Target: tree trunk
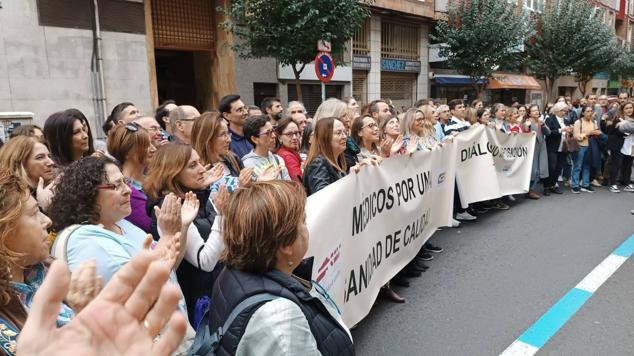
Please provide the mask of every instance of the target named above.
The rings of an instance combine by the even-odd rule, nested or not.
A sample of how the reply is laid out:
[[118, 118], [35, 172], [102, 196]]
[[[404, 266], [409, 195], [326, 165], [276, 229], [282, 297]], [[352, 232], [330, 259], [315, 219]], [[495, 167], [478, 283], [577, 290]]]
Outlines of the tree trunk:
[[543, 104], [544, 108], [548, 105], [552, 92], [552, 88], [553, 84], [556, 79], [557, 78], [549, 77], [545, 77], [544, 81], [545, 83], [545, 91], [544, 100]]
[[[478, 84], [477, 81], [474, 81], [474, 82], [472, 85], [476, 92], [476, 98], [479, 100], [483, 100], [484, 94], [484, 89], [486, 84]], [[468, 103], [465, 103], [465, 105], [466, 107]]]
[[582, 97], [585, 97], [588, 83], [591, 81], [592, 77], [591, 76], [589, 77], [585, 77], [577, 82], [578, 84], [578, 88], [580, 91], [582, 95]]
[[303, 71], [306, 65], [304, 62], [299, 68], [298, 70], [297, 65], [298, 64], [293, 64], [292, 67], [295, 78], [295, 85], [297, 96], [297, 100], [303, 103], [303, 96], [301, 88], [300, 77], [301, 72]]

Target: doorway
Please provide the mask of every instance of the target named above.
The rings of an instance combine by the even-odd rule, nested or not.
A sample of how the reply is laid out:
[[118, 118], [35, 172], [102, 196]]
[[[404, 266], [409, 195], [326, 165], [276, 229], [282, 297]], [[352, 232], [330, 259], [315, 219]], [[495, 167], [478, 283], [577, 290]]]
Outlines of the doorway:
[[155, 52], [155, 60], [156, 66], [158, 95], [159, 103], [169, 99], [175, 100], [178, 105], [190, 105], [195, 107], [202, 112], [211, 108], [211, 52], [205, 51], [196, 51], [174, 50], [157, 49]]

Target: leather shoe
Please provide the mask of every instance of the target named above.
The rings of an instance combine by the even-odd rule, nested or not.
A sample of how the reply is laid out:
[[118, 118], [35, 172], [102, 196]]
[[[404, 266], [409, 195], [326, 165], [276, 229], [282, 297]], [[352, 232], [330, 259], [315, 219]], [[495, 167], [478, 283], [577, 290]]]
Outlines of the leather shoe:
[[425, 270], [429, 269], [429, 266], [426, 265], [422, 259], [416, 258], [415, 257], [414, 262], [418, 268]]
[[422, 272], [414, 269], [414, 268], [408, 265], [401, 271], [402, 275], [409, 278], [413, 278], [420, 277], [422, 274]]
[[564, 193], [557, 187], [552, 187], [554, 188], [550, 188], [550, 192], [552, 192], [552, 193], [560, 195]]
[[537, 193], [533, 191], [529, 191], [526, 195], [526, 198], [535, 200], [540, 199], [540, 195]]
[[[399, 273], [393, 278], [392, 278], [390, 283], [392, 283], [399, 286], [407, 288], [410, 287], [410, 282], [403, 276]], [[383, 289], [382, 287], [381, 290]]]
[[380, 290], [380, 296], [393, 302], [398, 303], [405, 303], [405, 299], [398, 295], [394, 290], [389, 287], [382, 287]]

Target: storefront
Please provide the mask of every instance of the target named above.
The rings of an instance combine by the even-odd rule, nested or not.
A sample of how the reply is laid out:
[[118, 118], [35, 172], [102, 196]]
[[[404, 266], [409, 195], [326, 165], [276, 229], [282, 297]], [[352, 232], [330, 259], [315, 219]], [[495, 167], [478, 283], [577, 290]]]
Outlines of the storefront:
[[533, 98], [527, 96], [529, 90], [541, 90], [541, 87], [537, 80], [531, 76], [518, 74], [494, 73], [488, 83], [487, 88], [489, 90], [490, 100], [491, 103], [496, 103], [498, 102], [510, 105], [516, 102], [522, 104], [531, 102]]
[[[433, 81], [431, 85], [431, 98], [439, 100], [444, 103], [454, 99], [462, 99], [469, 103], [477, 97], [477, 92], [475, 88], [473, 79], [468, 76], [455, 74], [435, 74], [433, 77]], [[479, 84], [483, 84], [487, 81], [483, 79], [479, 81]]]
[[420, 70], [420, 62], [416, 61], [395, 59], [384, 59], [381, 60], [381, 97], [391, 99], [394, 106], [398, 111], [402, 112], [413, 105], [416, 100], [417, 77]]

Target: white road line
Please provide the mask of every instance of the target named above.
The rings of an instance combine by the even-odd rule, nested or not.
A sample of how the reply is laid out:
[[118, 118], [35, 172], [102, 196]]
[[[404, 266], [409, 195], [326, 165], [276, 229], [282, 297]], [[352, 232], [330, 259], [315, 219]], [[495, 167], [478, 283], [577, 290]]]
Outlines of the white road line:
[[593, 293], [608, 279], [614, 274], [627, 259], [628, 258], [624, 257], [612, 254], [605, 259], [588, 274], [576, 287], [576, 288], [588, 291], [588, 292]]

